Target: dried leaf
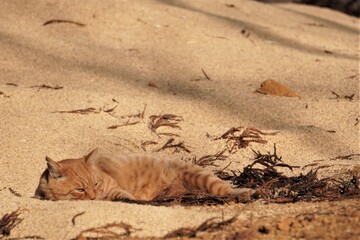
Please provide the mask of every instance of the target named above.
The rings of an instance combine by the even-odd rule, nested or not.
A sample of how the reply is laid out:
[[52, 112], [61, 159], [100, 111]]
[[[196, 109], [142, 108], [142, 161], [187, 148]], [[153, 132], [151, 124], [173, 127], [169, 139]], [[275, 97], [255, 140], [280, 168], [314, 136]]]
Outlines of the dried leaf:
[[280, 96], [293, 97], [299, 97], [299, 95], [294, 91], [271, 79], [270, 79], [268, 80], [267, 80], [262, 83], [260, 88], [256, 90], [256, 92], [267, 95], [267, 94], [272, 95]]

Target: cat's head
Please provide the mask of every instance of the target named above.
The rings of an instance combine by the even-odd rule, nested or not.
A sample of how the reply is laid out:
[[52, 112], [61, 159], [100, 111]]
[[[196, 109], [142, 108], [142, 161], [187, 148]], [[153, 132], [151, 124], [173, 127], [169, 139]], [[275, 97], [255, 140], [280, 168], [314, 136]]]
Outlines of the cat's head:
[[40, 177], [39, 184], [36, 190], [35, 195], [36, 198], [52, 200], [64, 200], [87, 199], [94, 200], [97, 196], [97, 191], [102, 183], [102, 175], [98, 168], [93, 165], [98, 155], [98, 149], [96, 149], [89, 154], [79, 159], [68, 159], [57, 162], [48, 157], [45, 158], [47, 163], [47, 168]]

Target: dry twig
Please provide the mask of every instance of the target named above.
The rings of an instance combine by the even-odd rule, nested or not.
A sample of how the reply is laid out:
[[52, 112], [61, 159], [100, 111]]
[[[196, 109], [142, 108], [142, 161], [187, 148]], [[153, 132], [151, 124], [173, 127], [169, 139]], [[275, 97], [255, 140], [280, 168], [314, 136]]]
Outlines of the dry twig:
[[203, 68], [201, 70], [204, 76], [205, 77], [201, 78], [191, 79], [191, 81], [195, 81], [208, 80], [212, 80], [209, 76], [205, 71]]
[[340, 95], [333, 91], [330, 92], [334, 95], [335, 95], [335, 99], [343, 99], [347, 100], [352, 101], [355, 95], [356, 94], [346, 95]]
[[65, 111], [55, 111], [50, 113], [65, 113], [80, 114], [85, 115], [91, 113], [93, 113], [98, 114], [100, 111], [94, 108], [90, 107], [91, 108], [80, 109]]
[[18, 197], [22, 197], [22, 195], [13, 189], [11, 188], [13, 187], [9, 187], [9, 191], [14, 195]]
[[109, 126], [108, 129], [115, 129], [120, 127], [132, 125], [135, 125], [141, 122], [139, 121], [130, 122], [130, 119], [128, 119], [125, 123], [114, 125]]
[[82, 23], [69, 20], [51, 19], [53, 20], [45, 21], [47, 22], [43, 23], [43, 27], [44, 26], [52, 24], [63, 23], [68, 23], [83, 27], [86, 26], [86, 25]]
[[74, 227], [76, 222], [75, 221], [76, 218], [84, 214], [86, 212], [84, 211], [79, 213], [75, 215], [74, 215], [71, 221], [73, 225]]

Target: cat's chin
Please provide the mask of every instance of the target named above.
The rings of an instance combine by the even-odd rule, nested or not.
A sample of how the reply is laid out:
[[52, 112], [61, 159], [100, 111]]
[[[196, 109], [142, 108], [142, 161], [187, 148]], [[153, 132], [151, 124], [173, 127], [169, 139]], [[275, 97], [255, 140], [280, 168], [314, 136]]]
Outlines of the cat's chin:
[[35, 192], [35, 194], [32, 198], [43, 200], [46, 200], [47, 199], [44, 191], [43, 191], [38, 187]]

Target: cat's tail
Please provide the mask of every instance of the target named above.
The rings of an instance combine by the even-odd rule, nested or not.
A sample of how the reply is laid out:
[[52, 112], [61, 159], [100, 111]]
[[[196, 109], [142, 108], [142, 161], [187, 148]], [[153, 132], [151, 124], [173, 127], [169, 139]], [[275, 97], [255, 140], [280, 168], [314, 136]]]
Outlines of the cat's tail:
[[210, 173], [203, 171], [198, 172], [194, 172], [186, 171], [183, 176], [185, 187], [190, 191], [204, 191], [209, 194], [216, 196], [233, 196], [242, 199], [246, 201], [250, 200], [252, 195], [255, 193], [255, 190], [245, 188], [235, 189], [228, 183], [215, 176]]

